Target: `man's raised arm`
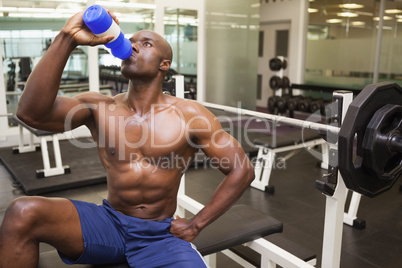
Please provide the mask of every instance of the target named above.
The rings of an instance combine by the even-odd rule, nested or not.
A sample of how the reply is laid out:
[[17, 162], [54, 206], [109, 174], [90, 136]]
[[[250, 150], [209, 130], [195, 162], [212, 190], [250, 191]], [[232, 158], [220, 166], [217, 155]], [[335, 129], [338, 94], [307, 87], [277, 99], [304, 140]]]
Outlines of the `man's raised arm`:
[[[105, 36], [100, 38], [91, 33], [85, 25], [83, 21], [83, 12], [79, 12], [70, 19], [55, 38], [52, 44], [39, 62], [35, 67], [29, 77], [19, 102], [17, 113], [18, 118], [33, 127], [45, 130], [56, 131], [64, 131], [64, 124], [67, 113], [74, 107], [81, 104], [80, 98], [66, 98], [57, 96], [63, 70], [72, 51], [79, 45], [92, 45], [105, 44], [113, 38], [113, 36]], [[90, 109], [77, 109], [78, 111], [72, 119], [72, 128], [84, 124], [90, 115]], [[110, 15], [115, 19], [114, 15]]]

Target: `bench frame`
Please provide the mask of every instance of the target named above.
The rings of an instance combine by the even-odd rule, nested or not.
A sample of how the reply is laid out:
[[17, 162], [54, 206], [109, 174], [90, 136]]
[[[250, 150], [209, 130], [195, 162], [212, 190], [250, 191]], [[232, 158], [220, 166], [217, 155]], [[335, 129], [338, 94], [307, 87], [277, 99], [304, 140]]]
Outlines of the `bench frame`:
[[[320, 145], [321, 149], [321, 158], [322, 156], [321, 168], [328, 169], [329, 153], [328, 143], [323, 139], [315, 139], [313, 140], [292, 145], [275, 148], [269, 148], [263, 145], [255, 145], [259, 148], [256, 161], [255, 170], [255, 178], [251, 185], [253, 187], [262, 191], [265, 191], [269, 193], [274, 193], [274, 188], [269, 183], [272, 170], [274, 167], [276, 155], [278, 153], [290, 151], [289, 155], [291, 156], [296, 153], [293, 152], [302, 148], [309, 150], [315, 146]], [[354, 192], [352, 192], [348, 211], [344, 213], [344, 223], [349, 225], [358, 229], [365, 229], [365, 221], [361, 219], [358, 219], [357, 214], [361, 198], [361, 194]]]
[[319, 138], [310, 141], [302, 142], [293, 145], [280, 147], [276, 148], [269, 148], [265, 146], [259, 145], [255, 145], [259, 148], [256, 161], [255, 170], [255, 178], [251, 184], [251, 186], [262, 191], [268, 190], [270, 177], [273, 169], [277, 153], [286, 152], [293, 152], [300, 149], [305, 148], [308, 150], [320, 144], [322, 151], [322, 158], [321, 168], [328, 168], [327, 164], [328, 162], [328, 152], [327, 143], [323, 138]]
[[[47, 132], [42, 132], [39, 134], [32, 128], [28, 126], [20, 120], [15, 116], [15, 119], [19, 126], [19, 146], [13, 148], [13, 153], [25, 153], [37, 151], [39, 149], [39, 145], [34, 144], [34, 135], [40, 138], [40, 148], [41, 152], [43, 165], [43, 169], [36, 169], [36, 177], [39, 178], [47, 177], [65, 174], [70, 173], [71, 171], [69, 166], [63, 166], [62, 161], [60, 147], [58, 138], [57, 133]], [[52, 141], [55, 161], [55, 166], [51, 168], [47, 142], [47, 136]], [[28, 144], [24, 144], [24, 128], [29, 131], [29, 140]]]

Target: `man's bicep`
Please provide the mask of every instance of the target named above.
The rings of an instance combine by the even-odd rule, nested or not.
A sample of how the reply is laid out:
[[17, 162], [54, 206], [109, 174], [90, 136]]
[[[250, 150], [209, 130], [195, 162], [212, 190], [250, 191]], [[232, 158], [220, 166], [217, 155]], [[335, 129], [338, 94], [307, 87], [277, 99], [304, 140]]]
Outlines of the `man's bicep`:
[[212, 165], [219, 168], [222, 172], [227, 173], [239, 166], [237, 164], [238, 162], [248, 164], [248, 159], [240, 143], [232, 136], [223, 129], [217, 117], [216, 117], [204, 107], [200, 107], [197, 114], [191, 117], [188, 125], [192, 137], [191, 142], [195, 141], [196, 148], [200, 148], [208, 157]]
[[58, 96], [55, 101], [53, 107], [52, 112], [49, 116], [47, 122], [43, 125], [43, 129], [51, 131], [60, 132], [71, 130], [86, 123], [91, 115], [90, 106], [77, 98], [69, 98], [61, 96]]
[[232, 136], [226, 132], [222, 128], [214, 132], [211, 136], [208, 142], [204, 140], [204, 147], [203, 152], [207, 155], [212, 166], [219, 168], [222, 172], [226, 174], [235, 169], [248, 164], [248, 158], [245, 153], [240, 143]]

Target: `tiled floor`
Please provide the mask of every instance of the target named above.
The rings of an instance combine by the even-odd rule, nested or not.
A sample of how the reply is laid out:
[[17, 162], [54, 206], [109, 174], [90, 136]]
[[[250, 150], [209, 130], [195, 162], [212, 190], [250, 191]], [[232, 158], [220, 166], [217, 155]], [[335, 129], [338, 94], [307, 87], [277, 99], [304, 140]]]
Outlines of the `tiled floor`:
[[[282, 169], [274, 169], [271, 180], [276, 190], [274, 196], [249, 187], [238, 203], [247, 204], [278, 219], [284, 223], [284, 236], [293, 241], [315, 252], [319, 258], [317, 267], [321, 267], [321, 260], [325, 197], [313, 187], [315, 180], [321, 176], [324, 171], [317, 167], [317, 161], [303, 150], [286, 162], [286, 166]], [[402, 267], [402, 195], [399, 191], [400, 180], [391, 190], [375, 198], [362, 197], [358, 217], [366, 220], [367, 227], [363, 230], [356, 230], [344, 224], [341, 268], [395, 268]], [[223, 178], [219, 171], [199, 167], [197, 170], [190, 170], [187, 175], [187, 194], [202, 203], [207, 202], [212, 195], [214, 190]], [[56, 192], [44, 195], [63, 197], [99, 203], [106, 197], [107, 190], [105, 183], [96, 185]], [[5, 169], [0, 164], [0, 220], [2, 221], [7, 206], [15, 198], [24, 194], [13, 187], [11, 177]], [[218, 255], [218, 267], [240, 267], [222, 255]], [[41, 245], [41, 252], [52, 250], [51, 246]]]

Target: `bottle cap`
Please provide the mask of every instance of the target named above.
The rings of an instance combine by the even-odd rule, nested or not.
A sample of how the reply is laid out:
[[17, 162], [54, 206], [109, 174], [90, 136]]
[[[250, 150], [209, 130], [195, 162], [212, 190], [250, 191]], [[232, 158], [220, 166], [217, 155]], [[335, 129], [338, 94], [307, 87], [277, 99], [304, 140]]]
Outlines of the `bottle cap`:
[[91, 31], [95, 34], [100, 34], [108, 30], [111, 25], [113, 20], [111, 17], [104, 8], [99, 5], [93, 5], [89, 7], [88, 7], [84, 13], [83, 18], [84, 22]]

